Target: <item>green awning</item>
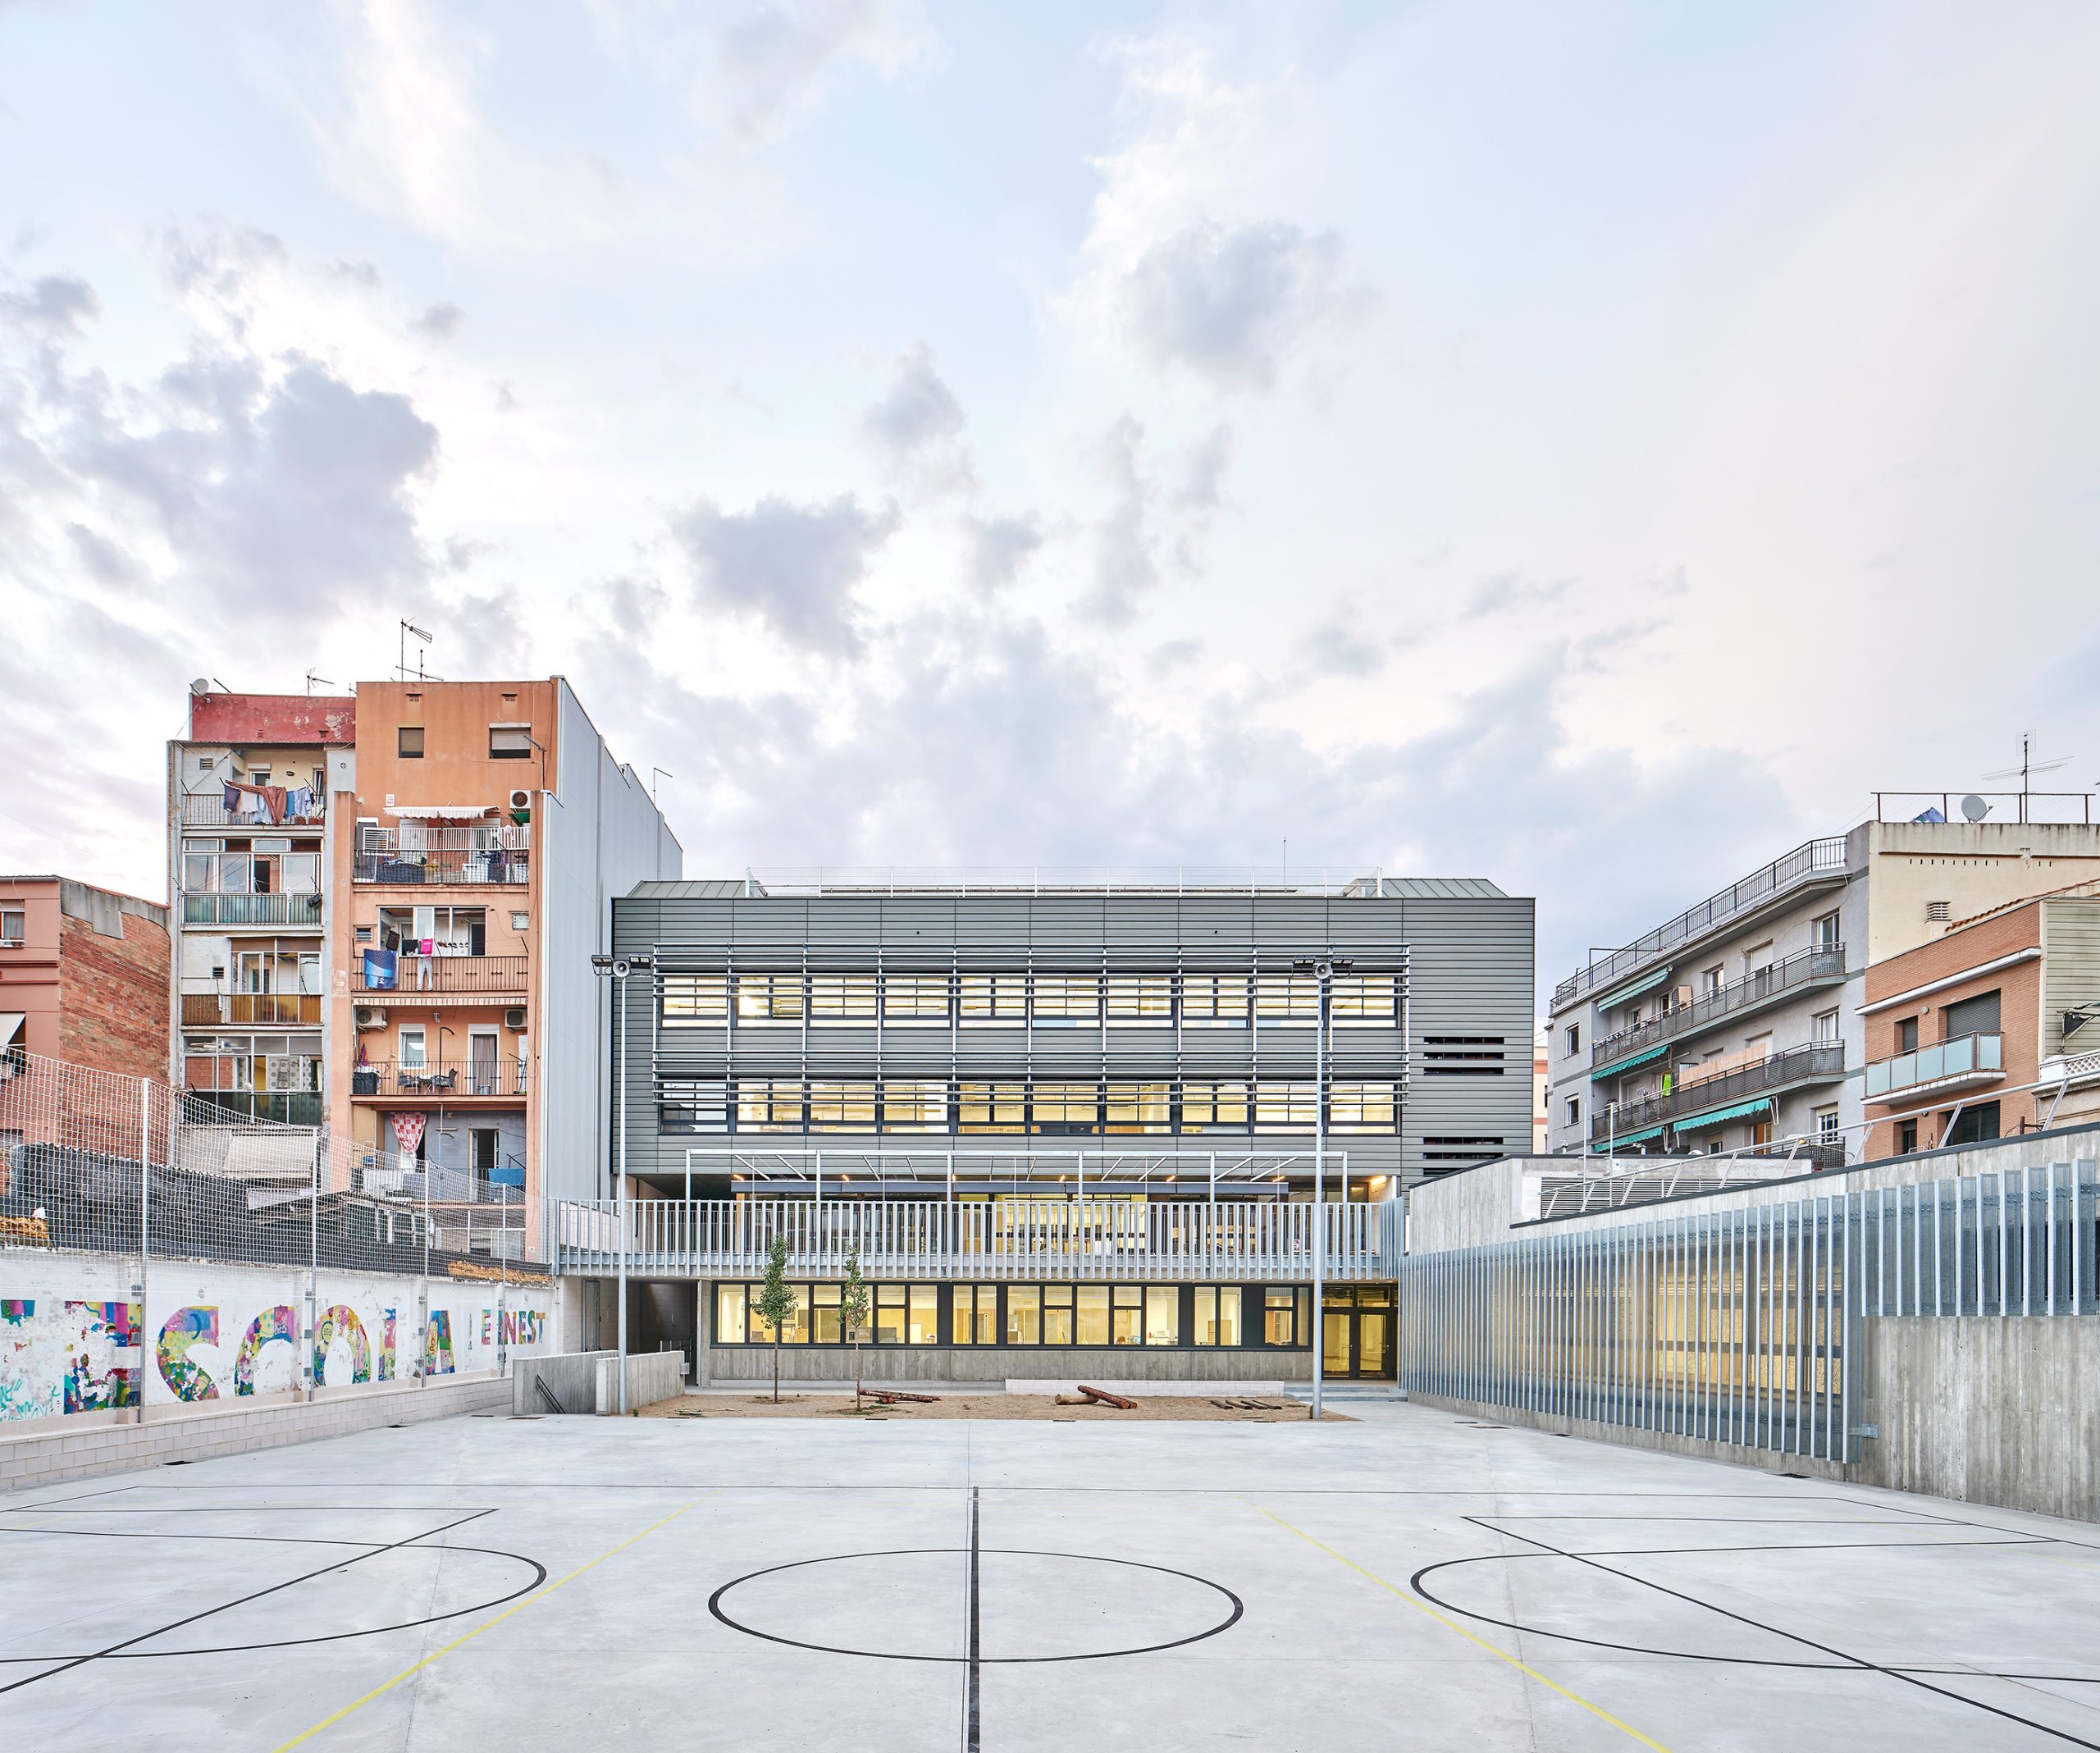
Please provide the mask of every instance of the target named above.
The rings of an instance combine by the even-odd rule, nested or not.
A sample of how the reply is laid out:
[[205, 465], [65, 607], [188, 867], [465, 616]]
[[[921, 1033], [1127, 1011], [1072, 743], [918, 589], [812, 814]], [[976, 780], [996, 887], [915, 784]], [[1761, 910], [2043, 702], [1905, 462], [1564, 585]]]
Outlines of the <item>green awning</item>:
[[1591, 1001], [1599, 1012], [1609, 1009], [1631, 997], [1648, 991], [1668, 980], [1673, 970], [1665, 963], [1633, 980], [1613, 988]]
[[1624, 1060], [1618, 1061], [1591, 1073], [1592, 1081], [1600, 1080], [1643, 1066], [1664, 1056], [1669, 1050], [1667, 1043]]
[[1738, 1118], [1769, 1113], [1773, 1102], [1769, 1097], [1737, 1103], [1677, 1121], [1673, 1125], [1678, 1132], [1703, 1130]]
[[1664, 1130], [1661, 1124], [1619, 1135], [1615, 1139], [1594, 1143], [1592, 1148], [1594, 1152], [1601, 1153], [1644, 1142], [1659, 1137]]

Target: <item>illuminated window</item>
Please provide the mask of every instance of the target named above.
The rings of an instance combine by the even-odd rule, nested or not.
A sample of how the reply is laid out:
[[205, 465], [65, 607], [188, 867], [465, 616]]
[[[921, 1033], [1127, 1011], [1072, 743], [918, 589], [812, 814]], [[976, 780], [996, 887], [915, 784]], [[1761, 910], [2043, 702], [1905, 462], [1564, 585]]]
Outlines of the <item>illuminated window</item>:
[[814, 1130], [874, 1132], [876, 1121], [876, 1084], [872, 1081], [845, 1081], [813, 1080], [810, 1085], [810, 1126]]
[[1315, 975], [1259, 975], [1255, 980], [1255, 1004], [1258, 1020], [1263, 1023], [1316, 1022], [1318, 1016], [1319, 983]]
[[1106, 1130], [1110, 1133], [1171, 1133], [1171, 1085], [1166, 1083], [1130, 1083], [1110, 1081], [1106, 1089]]
[[1105, 1346], [1110, 1343], [1110, 1287], [1104, 1285], [1082, 1285], [1073, 1287], [1077, 1310], [1075, 1327], [1075, 1342], [1081, 1345]]
[[1267, 1132], [1310, 1132], [1316, 1129], [1317, 1100], [1315, 1085], [1309, 1082], [1263, 1083], [1257, 1086], [1255, 1106], [1255, 1130]]
[[886, 1130], [945, 1130], [947, 1116], [947, 1089], [943, 1082], [890, 1080], [883, 1087], [883, 1120]]
[[804, 1012], [803, 978], [798, 974], [741, 974], [736, 979], [737, 1014], [741, 1021], [800, 1020]]
[[816, 974], [810, 977], [809, 1011], [812, 1021], [872, 1020], [876, 1014], [876, 977], [873, 975]]
[[1241, 1344], [1241, 1291], [1238, 1286], [1197, 1286], [1194, 1294], [1194, 1344], [1198, 1346], [1239, 1347]]
[[[1047, 1345], [1070, 1345], [1075, 1342], [1074, 1287], [1067, 1284], [1042, 1286], [1042, 1342]], [[1097, 1287], [1102, 1303], [1101, 1314], [1104, 1340], [1106, 1324], [1106, 1290]]]
[[1246, 974], [1185, 974], [1182, 979], [1182, 1007], [1185, 1022], [1202, 1025], [1244, 1026], [1248, 1019], [1249, 981]]
[[885, 1021], [947, 1021], [949, 1013], [949, 980], [946, 975], [889, 975], [883, 979], [882, 1011]]
[[1170, 1285], [1145, 1286], [1144, 1312], [1144, 1342], [1149, 1346], [1177, 1346], [1180, 1341], [1180, 1293], [1178, 1286]]
[[964, 1133], [1021, 1132], [1025, 1127], [1025, 1086], [1019, 1082], [989, 1083], [965, 1081], [959, 1085], [957, 1102], [958, 1129]]
[[952, 1343], [957, 1344], [995, 1345], [998, 1331], [996, 1286], [956, 1285], [952, 1291]]
[[1331, 988], [1331, 1018], [1336, 1022], [1395, 1023], [1399, 1019], [1401, 981], [1395, 973], [1366, 975], [1336, 975], [1332, 979]]
[[1094, 975], [1037, 974], [1034, 979], [1034, 1020], [1047, 1024], [1094, 1022], [1100, 1015], [1101, 979]]
[[834, 1344], [841, 1343], [843, 1337], [842, 1305], [842, 1287], [838, 1284], [821, 1285], [813, 1286], [813, 1342], [820, 1344]]
[[1007, 1286], [1006, 1344], [1034, 1345], [1041, 1342], [1041, 1293], [1036, 1286], [1015, 1285]]
[[[781, 1326], [779, 1338], [783, 1344], [806, 1344], [810, 1337], [810, 1287], [806, 1285], [788, 1286], [795, 1303]], [[748, 1286], [749, 1330], [751, 1343], [772, 1344], [774, 1331], [759, 1312], [757, 1299], [761, 1286]]]
[[930, 1284], [910, 1285], [907, 1321], [907, 1343], [915, 1345], [932, 1345], [939, 1343], [938, 1311], [938, 1287]]
[[1170, 975], [1111, 975], [1107, 982], [1107, 1014], [1111, 1023], [1167, 1025], [1172, 1020], [1172, 982]]
[[724, 975], [664, 975], [661, 1005], [662, 1024], [666, 1029], [719, 1025], [727, 1018], [728, 1009], [728, 981]]
[[1290, 1287], [1268, 1287], [1264, 1293], [1264, 1343], [1272, 1346], [1294, 1346], [1297, 1342], [1295, 1320], [1298, 1298]]
[[901, 1285], [882, 1285], [874, 1287], [874, 1341], [879, 1344], [896, 1344], [904, 1343], [906, 1303], [906, 1287]]
[[717, 1304], [714, 1341], [719, 1344], [744, 1344], [746, 1337], [746, 1289], [742, 1284], [722, 1284], [718, 1285]]
[[1133, 1285], [1113, 1286], [1112, 1342], [1116, 1346], [1135, 1345], [1144, 1342], [1144, 1308], [1143, 1288]]
[[1330, 1126], [1337, 1132], [1390, 1133], [1395, 1130], [1397, 1112], [1396, 1087], [1392, 1082], [1336, 1082], [1331, 1085], [1329, 1097]]
[[802, 1125], [802, 1087], [800, 1080], [738, 1080], [737, 1089], [737, 1121], [739, 1130], [801, 1130]]
[[1020, 974], [1003, 975], [963, 975], [959, 979], [959, 1002], [961, 1020], [965, 1025], [999, 1023], [1021, 1024], [1026, 1017], [1027, 978]]
[[1100, 1126], [1098, 1089], [1092, 1083], [1038, 1083], [1034, 1085], [1030, 1130], [1039, 1133], [1073, 1134], [1097, 1132]]
[[1249, 1125], [1249, 1088], [1244, 1083], [1191, 1082], [1185, 1084], [1182, 1099], [1181, 1129], [1184, 1133], [1207, 1131], [1247, 1131]]

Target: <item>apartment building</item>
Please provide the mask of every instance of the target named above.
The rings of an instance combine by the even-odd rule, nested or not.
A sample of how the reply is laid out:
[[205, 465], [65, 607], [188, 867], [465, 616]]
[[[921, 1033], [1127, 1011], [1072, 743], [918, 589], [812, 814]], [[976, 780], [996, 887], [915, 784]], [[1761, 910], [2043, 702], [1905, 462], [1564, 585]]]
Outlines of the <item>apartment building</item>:
[[[1797, 847], [1562, 980], [1553, 994], [1550, 1032], [1550, 1149], [1594, 1153], [1769, 1151], [1831, 1165], [1861, 1159], [1869, 1143], [1865, 1097], [1867, 968], [1939, 936], [1947, 922], [2100, 874], [2100, 833], [2085, 794], [1969, 798], [1979, 819], [1947, 820], [1956, 809], [1883, 793], [1870, 821]], [[2043, 808], [2070, 819], [2026, 819]]]
[[55, 874], [0, 875], [0, 1068], [28, 1053], [127, 1076], [159, 1079], [167, 1068], [168, 1039], [164, 999], [170, 963], [168, 911], [166, 906]]
[[365, 682], [340, 700], [194, 692], [189, 737], [170, 748], [170, 859], [185, 924], [176, 993], [181, 1080], [222, 1102], [354, 1141], [355, 1171], [365, 1187], [454, 1203], [503, 1198], [528, 1212], [542, 1191], [586, 1194], [602, 1185], [606, 1094], [596, 1042], [604, 999], [589, 961], [609, 936], [611, 898], [640, 880], [678, 875], [682, 853], [641, 780], [613, 757], [565, 680]]
[[2100, 1119], [2100, 882], [2089, 881], [1949, 922], [1941, 933], [1914, 948], [1873, 963], [1865, 972], [1864, 1091], [1870, 1157], [1901, 1155]]
[[[1310, 1375], [1314, 1222], [1327, 1234], [1320, 1332], [1330, 1376], [1390, 1375], [1399, 1188], [1530, 1145], [1534, 904], [1479, 880], [1187, 883], [1170, 874], [1113, 881], [781, 879], [645, 883], [614, 905], [614, 950], [629, 969], [617, 1060], [624, 1068], [623, 1148], [650, 1257], [637, 1263], [633, 1344], [697, 1348], [705, 1374], [758, 1372], [767, 1332], [752, 1324], [751, 1287], [774, 1227], [796, 1235], [797, 1372], [839, 1374], [838, 1277], [845, 1246], [857, 1247], [877, 1287], [870, 1368], [879, 1374], [1192, 1374], [1210, 1380]], [[603, 1280], [603, 1209], [567, 1214], [565, 1270]]]

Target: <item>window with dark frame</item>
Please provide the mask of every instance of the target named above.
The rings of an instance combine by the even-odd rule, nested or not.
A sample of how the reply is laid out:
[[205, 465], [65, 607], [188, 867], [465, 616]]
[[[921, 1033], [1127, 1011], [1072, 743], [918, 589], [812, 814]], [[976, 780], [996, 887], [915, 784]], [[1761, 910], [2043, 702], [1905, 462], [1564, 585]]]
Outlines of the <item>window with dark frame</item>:
[[425, 751], [425, 728], [419, 725], [401, 725], [397, 728], [397, 757], [404, 760], [424, 758]]
[[528, 760], [533, 753], [532, 733], [529, 726], [510, 724], [491, 724], [489, 728], [488, 757], [492, 760]]

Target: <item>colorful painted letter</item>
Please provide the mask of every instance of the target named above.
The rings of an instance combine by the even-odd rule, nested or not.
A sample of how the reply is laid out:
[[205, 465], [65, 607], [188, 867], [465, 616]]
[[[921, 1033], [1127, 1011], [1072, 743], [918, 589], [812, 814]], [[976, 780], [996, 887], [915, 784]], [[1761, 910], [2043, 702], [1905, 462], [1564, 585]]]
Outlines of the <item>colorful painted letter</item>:
[[235, 1392], [236, 1396], [252, 1395], [258, 1392], [258, 1358], [264, 1346], [280, 1340], [296, 1348], [298, 1341], [296, 1313], [291, 1306], [280, 1304], [258, 1315], [249, 1327], [235, 1360]]
[[177, 1309], [162, 1326], [156, 1346], [160, 1376], [179, 1401], [198, 1401], [219, 1397], [217, 1385], [202, 1364], [191, 1360], [188, 1354], [194, 1345], [218, 1346], [220, 1330], [219, 1311], [216, 1306], [192, 1306]]

